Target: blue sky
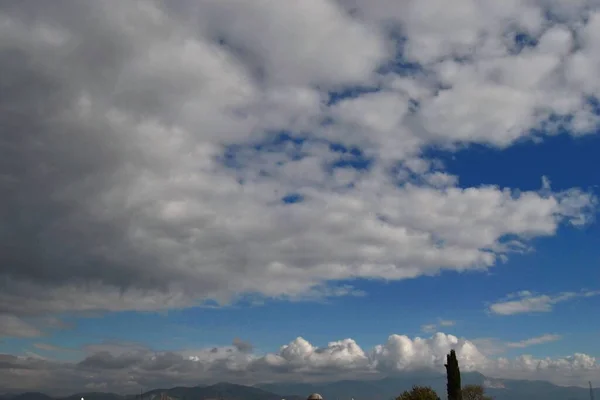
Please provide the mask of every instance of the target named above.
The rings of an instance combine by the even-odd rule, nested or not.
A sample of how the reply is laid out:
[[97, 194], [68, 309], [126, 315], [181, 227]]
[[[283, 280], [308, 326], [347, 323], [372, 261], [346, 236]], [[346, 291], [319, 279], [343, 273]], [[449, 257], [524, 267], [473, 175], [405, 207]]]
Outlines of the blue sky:
[[182, 2], [175, 3], [74, 3], [67, 7], [0, 6], [0, 33], [14, 56], [0, 60], [0, 74], [7, 77], [0, 103], [0, 125], [16, 128], [0, 146], [0, 211], [0, 240], [3, 244], [0, 276], [0, 357], [9, 368], [0, 377], [0, 390], [70, 392], [86, 389], [137, 392], [138, 388], [221, 381], [245, 383], [382, 376], [427, 368], [443, 372], [444, 354], [455, 348], [464, 371], [476, 370], [494, 377], [548, 380], [561, 385], [585, 385], [588, 380], [600, 380], [600, 323], [593, 317], [600, 304], [597, 155], [600, 151], [600, 50], [600, 10], [593, 1], [482, 2], [461, 0], [451, 7], [434, 0], [395, 3], [382, 0], [312, 0], [304, 2]]

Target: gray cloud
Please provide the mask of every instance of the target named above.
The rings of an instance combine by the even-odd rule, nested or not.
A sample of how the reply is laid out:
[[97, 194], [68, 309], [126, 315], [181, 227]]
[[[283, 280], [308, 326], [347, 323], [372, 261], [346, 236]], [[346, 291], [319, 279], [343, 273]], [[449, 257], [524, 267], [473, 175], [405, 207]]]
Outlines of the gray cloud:
[[24, 338], [41, 336], [42, 332], [38, 328], [31, 324], [13, 315], [0, 315], [0, 337], [19, 337]]
[[233, 346], [235, 347], [237, 351], [244, 353], [251, 353], [253, 350], [253, 345], [250, 343], [246, 341], [242, 340], [238, 338], [235, 338], [233, 342]]
[[78, 365], [81, 367], [95, 368], [102, 369], [121, 369], [135, 365], [136, 363], [140, 361], [140, 357], [135, 357], [135, 355], [128, 355], [128, 357], [121, 356], [119, 357], [115, 357], [107, 352], [101, 352], [88, 357], [82, 361]]

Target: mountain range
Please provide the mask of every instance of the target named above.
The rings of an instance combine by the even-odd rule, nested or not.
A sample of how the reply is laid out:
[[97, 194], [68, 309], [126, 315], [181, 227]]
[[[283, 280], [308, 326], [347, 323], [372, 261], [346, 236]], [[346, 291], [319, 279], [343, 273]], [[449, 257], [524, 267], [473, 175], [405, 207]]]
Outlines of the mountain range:
[[[441, 397], [445, 399], [445, 375], [428, 372], [392, 376], [381, 379], [368, 381], [351, 380], [322, 383], [278, 383], [247, 386], [228, 383], [220, 383], [213, 385], [189, 387], [176, 387], [168, 389], [156, 389], [142, 394], [143, 400], [305, 400], [310, 393], [319, 393], [327, 400], [391, 400], [414, 385], [431, 386]], [[479, 373], [462, 373], [462, 385], [475, 384], [486, 386], [486, 393], [496, 400], [588, 400], [590, 396], [589, 389], [578, 387], [561, 387], [548, 382], [489, 378]], [[54, 397], [37, 392], [0, 396], [0, 400], [79, 400], [83, 398], [87, 400], [140, 400], [140, 395], [123, 395], [99, 392], [74, 394], [67, 397]], [[596, 388], [594, 394], [596, 398], [600, 398], [600, 389]]]
[[[292, 394], [288, 396], [284, 396], [267, 391], [258, 387], [240, 385], [228, 383], [218, 383], [213, 385], [188, 387], [176, 387], [165, 389], [156, 389], [146, 392], [141, 395], [141, 400], [259, 400], [280, 400], [284, 398], [287, 400], [305, 400], [307, 395], [297, 396]], [[35, 392], [28, 392], [17, 394], [8, 394], [0, 396], [0, 400], [81, 400], [82, 398], [86, 400], [140, 400], [140, 394], [134, 395], [121, 395], [113, 393], [101, 392], [92, 392], [78, 393], [65, 397], [54, 397], [43, 393]]]
[[[408, 374], [369, 381], [345, 381], [321, 384], [284, 383], [256, 385], [261, 388], [276, 393], [287, 393], [299, 395], [315, 392], [319, 393], [327, 400], [369, 400], [373, 399], [382, 400], [392, 400], [405, 390], [409, 390], [415, 385], [432, 387], [442, 399], [446, 397], [446, 375], [425, 372]], [[491, 396], [496, 400], [590, 400], [590, 389], [579, 387], [566, 387], [558, 386], [546, 381], [537, 381], [502, 379], [490, 378], [476, 372], [461, 374], [463, 386], [469, 384], [475, 384], [485, 386], [487, 394]], [[594, 388], [595, 398], [600, 398], [600, 389]]]

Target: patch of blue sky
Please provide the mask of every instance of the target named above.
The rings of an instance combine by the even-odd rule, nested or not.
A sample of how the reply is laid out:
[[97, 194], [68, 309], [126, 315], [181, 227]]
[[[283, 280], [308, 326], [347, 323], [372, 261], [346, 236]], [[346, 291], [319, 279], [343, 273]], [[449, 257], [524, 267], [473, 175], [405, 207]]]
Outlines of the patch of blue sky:
[[358, 170], [369, 170], [373, 165], [375, 161], [373, 157], [368, 156], [360, 149], [356, 147], [348, 147], [340, 143], [330, 143], [329, 147], [332, 152], [340, 154], [340, 155], [325, 167], [330, 171], [337, 168], [350, 168]]
[[377, 72], [382, 75], [389, 74], [393, 74], [401, 76], [412, 76], [426, 72], [422, 65], [407, 58], [405, 50], [407, 39], [399, 29], [392, 28], [389, 33], [389, 35], [396, 47], [395, 48], [396, 53], [394, 57], [389, 60], [378, 68]]
[[[398, 35], [394, 35], [396, 44], [396, 56], [388, 60], [377, 68], [376, 73], [381, 76], [387, 75], [404, 76], [413, 76], [426, 73], [425, 69], [420, 64], [407, 59], [404, 54], [404, 46], [406, 39]], [[329, 92], [327, 105], [332, 106], [344, 100], [357, 98], [363, 95], [373, 93], [379, 92], [382, 88], [380, 84], [375, 83], [370, 86], [366, 85], [360, 86], [350, 86], [342, 88]], [[411, 103], [411, 109], [414, 110], [420, 105], [414, 99]]]
[[298, 193], [290, 193], [282, 197], [281, 201], [285, 204], [293, 204], [300, 203], [304, 201], [304, 197], [302, 194]]
[[333, 142], [310, 136], [296, 136], [286, 132], [279, 132], [265, 136], [264, 140], [257, 142], [236, 144], [227, 146], [219, 159], [226, 167], [234, 169], [243, 169], [254, 157], [258, 157], [262, 153], [280, 153], [285, 155], [285, 161], [279, 161], [278, 164], [289, 161], [297, 161], [307, 156], [306, 145], [312, 143], [318, 143], [328, 146], [329, 151], [333, 154], [332, 160], [326, 163], [323, 167], [330, 172], [336, 168], [353, 168], [359, 170], [368, 170], [374, 164], [374, 158], [365, 154], [365, 152], [357, 147], [353, 146], [348, 146], [342, 143]]
[[588, 96], [586, 99], [586, 105], [590, 107], [592, 113], [596, 115], [600, 115], [600, 100], [598, 97], [594, 96]]
[[261, 154], [268, 153], [278, 153], [284, 156], [280, 159], [274, 163], [280, 165], [288, 161], [301, 160], [305, 155], [296, 147], [287, 148], [284, 146], [266, 148], [262, 146], [254, 144], [237, 144], [226, 147], [220, 160], [226, 167], [233, 169], [240, 170], [247, 168], [258, 159], [260, 158]]
[[527, 139], [505, 149], [501, 149], [479, 144], [472, 144], [453, 151], [434, 146], [424, 149], [423, 156], [428, 159], [439, 159], [447, 172], [460, 177], [459, 184], [462, 188], [485, 185], [495, 185], [523, 190], [540, 190], [542, 176], [548, 176], [553, 190], [565, 190], [575, 186], [585, 189], [594, 189], [598, 182], [596, 170], [598, 165], [597, 156], [600, 151], [600, 137], [596, 135], [574, 137], [569, 131], [571, 116], [560, 116], [552, 115], [545, 123], [531, 131], [531, 135], [539, 139], [534, 141]]
[[[400, 188], [408, 183], [421, 186], [427, 186], [428, 184], [426, 178], [423, 174], [412, 171], [405, 163], [400, 161], [392, 164], [387, 168], [387, 174], [392, 181]], [[432, 168], [427, 172], [442, 172], [432, 164]]]
[[363, 95], [371, 93], [375, 93], [381, 90], [379, 86], [352, 86], [348, 87], [345, 87], [341, 89], [329, 92], [328, 97], [327, 106], [331, 106], [336, 104], [344, 100], [349, 99], [357, 98]]
[[537, 38], [525, 32], [516, 32], [513, 39], [514, 41], [514, 46], [512, 50], [515, 53], [519, 53], [525, 49], [530, 48], [537, 46], [538, 42]]
[[280, 153], [285, 154], [287, 160], [299, 160], [306, 156], [303, 145], [307, 140], [311, 140], [306, 136], [299, 136], [283, 131], [277, 132], [269, 132], [264, 136], [263, 140], [246, 143], [239, 143], [226, 146], [219, 160], [224, 166], [234, 169], [239, 169], [243, 168], [255, 157], [261, 153]]

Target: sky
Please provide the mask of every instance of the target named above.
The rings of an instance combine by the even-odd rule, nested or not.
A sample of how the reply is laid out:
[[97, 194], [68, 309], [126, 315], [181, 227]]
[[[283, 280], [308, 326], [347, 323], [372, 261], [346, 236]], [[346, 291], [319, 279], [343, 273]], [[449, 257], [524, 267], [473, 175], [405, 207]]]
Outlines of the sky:
[[462, 371], [480, 371], [491, 377], [547, 380], [560, 385], [600, 384], [600, 322], [596, 317], [600, 302], [597, 154], [600, 144], [600, 0], [454, 0], [408, 0], [104, 1], [100, 2], [21, 0], [0, 3], [0, 391], [39, 390], [57, 394], [97, 390], [136, 394], [140, 389], [227, 381], [246, 384], [265, 382], [369, 379], [424, 369], [443, 371], [444, 355], [455, 348]]

